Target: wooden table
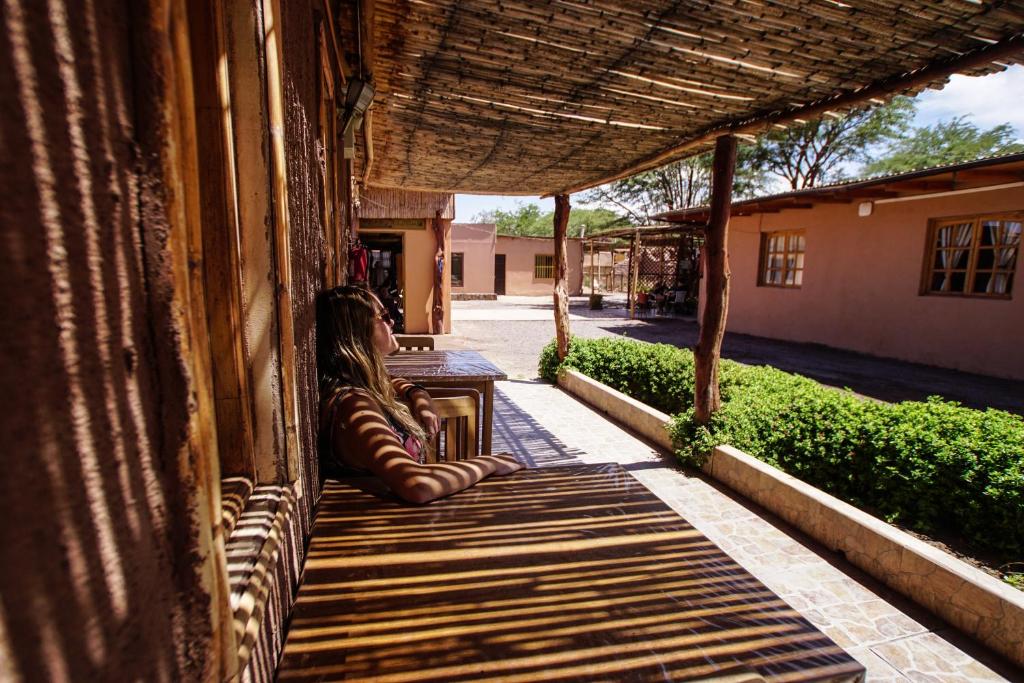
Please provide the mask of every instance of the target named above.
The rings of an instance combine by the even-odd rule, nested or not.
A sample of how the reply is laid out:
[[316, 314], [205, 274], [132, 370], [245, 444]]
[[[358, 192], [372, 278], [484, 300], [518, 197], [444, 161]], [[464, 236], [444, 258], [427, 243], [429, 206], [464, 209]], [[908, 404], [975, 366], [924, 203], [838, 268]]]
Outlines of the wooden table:
[[365, 491], [372, 479], [326, 482], [278, 676], [280, 681], [365, 680], [452, 683], [463, 681], [674, 681], [737, 674], [781, 681], [862, 681], [862, 666], [617, 465], [540, 468], [488, 479], [468, 490], [426, 506], [412, 506]]
[[461, 350], [433, 350], [429, 351], [402, 351], [386, 358], [385, 364], [391, 377], [402, 377], [426, 387], [432, 386], [473, 388], [479, 390], [483, 398], [482, 432], [481, 443], [483, 453], [491, 453], [492, 441], [493, 401], [494, 381], [507, 379], [506, 373], [475, 351]]

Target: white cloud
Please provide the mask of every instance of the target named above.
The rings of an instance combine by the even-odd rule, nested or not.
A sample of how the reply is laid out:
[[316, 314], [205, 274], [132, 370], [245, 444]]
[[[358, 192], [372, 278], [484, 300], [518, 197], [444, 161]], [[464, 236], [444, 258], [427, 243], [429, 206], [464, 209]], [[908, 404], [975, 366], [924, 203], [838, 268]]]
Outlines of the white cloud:
[[972, 122], [984, 129], [1008, 122], [1015, 128], [1018, 138], [1024, 138], [1024, 107], [1020, 106], [1024, 98], [1024, 66], [1013, 66], [1002, 72], [982, 77], [953, 76], [943, 90], [931, 90], [921, 93], [916, 99], [918, 106], [917, 115], [914, 122], [917, 126], [932, 125], [939, 121], [947, 121], [960, 115], [969, 115]]

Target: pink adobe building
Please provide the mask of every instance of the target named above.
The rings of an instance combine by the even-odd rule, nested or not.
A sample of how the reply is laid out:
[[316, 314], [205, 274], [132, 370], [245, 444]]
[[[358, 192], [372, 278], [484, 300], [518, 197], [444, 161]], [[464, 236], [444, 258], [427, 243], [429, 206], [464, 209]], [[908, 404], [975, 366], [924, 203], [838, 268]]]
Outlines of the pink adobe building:
[[[497, 235], [495, 223], [452, 223], [451, 230], [451, 290], [453, 296], [460, 294], [546, 295], [552, 293], [554, 284], [554, 243], [551, 237], [514, 237]], [[570, 296], [582, 293], [582, 267], [583, 251], [580, 238], [568, 238], [567, 243], [567, 286]]]
[[[731, 275], [727, 327], [729, 331], [800, 342], [812, 342], [870, 354], [1012, 379], [1024, 379], [1024, 285], [1017, 276], [1024, 211], [1024, 153], [866, 181], [837, 185], [734, 203], [728, 241]], [[661, 217], [674, 222], [706, 222], [706, 208], [668, 213]]]

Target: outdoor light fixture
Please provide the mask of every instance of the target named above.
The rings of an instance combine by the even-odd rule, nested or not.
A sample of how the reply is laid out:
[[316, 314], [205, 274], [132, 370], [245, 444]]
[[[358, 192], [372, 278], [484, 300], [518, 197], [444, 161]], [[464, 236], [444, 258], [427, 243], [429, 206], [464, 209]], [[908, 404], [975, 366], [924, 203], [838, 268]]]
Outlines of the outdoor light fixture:
[[355, 159], [355, 131], [362, 123], [362, 116], [351, 116], [342, 131], [343, 147], [343, 158], [348, 159]]
[[869, 201], [865, 201], [860, 203], [858, 207], [858, 216], [863, 217], [867, 217], [871, 215], [873, 211], [873, 202]]
[[360, 124], [364, 114], [372, 102], [376, 90], [371, 83], [354, 77], [349, 82], [346, 94], [345, 108], [342, 117], [343, 124], [342, 133], [346, 135]]

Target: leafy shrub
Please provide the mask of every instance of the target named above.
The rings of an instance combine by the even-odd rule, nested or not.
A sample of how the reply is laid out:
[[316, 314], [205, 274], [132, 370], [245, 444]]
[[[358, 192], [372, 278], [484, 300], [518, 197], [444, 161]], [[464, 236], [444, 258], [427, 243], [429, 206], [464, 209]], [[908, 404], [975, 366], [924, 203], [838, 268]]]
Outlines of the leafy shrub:
[[555, 341], [548, 344], [541, 352], [539, 374], [546, 380], [556, 382], [559, 366], [571, 368], [666, 413], [679, 412], [692, 402], [694, 377], [692, 352], [667, 344], [651, 344], [613, 338], [591, 339], [572, 338], [569, 353], [563, 364], [558, 365]]
[[[774, 368], [746, 366], [723, 360], [719, 371], [723, 405], [706, 427], [693, 421], [693, 353], [671, 346], [610, 339], [590, 340], [574, 339], [564, 364], [654, 407], [674, 415], [671, 431], [678, 455], [687, 464], [698, 464], [715, 446], [727, 443], [840, 498], [893, 522], [927, 533], [953, 534], [975, 550], [1018, 560], [1024, 553], [1024, 418], [997, 410], [978, 411], [934, 397], [923, 402], [877, 403]], [[552, 345], [542, 355], [542, 375], [553, 379], [559, 366]]]

